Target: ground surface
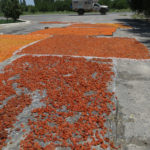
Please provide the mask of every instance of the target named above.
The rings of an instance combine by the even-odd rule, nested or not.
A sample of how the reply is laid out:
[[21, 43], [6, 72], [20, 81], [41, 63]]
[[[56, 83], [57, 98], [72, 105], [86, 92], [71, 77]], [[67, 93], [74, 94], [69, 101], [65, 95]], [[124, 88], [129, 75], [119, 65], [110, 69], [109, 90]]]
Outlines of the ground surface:
[[[54, 25], [47, 25], [39, 24], [39, 22], [44, 21], [56, 21], [75, 22], [95, 23], [116, 23], [120, 22], [131, 26], [134, 27], [133, 29], [124, 31], [125, 30], [117, 30], [119, 31], [115, 33], [114, 36], [119, 37], [131, 37], [135, 38], [139, 41], [143, 43], [150, 48], [150, 38], [149, 40], [150, 34], [150, 27], [149, 29], [150, 24], [144, 21], [140, 21], [135, 19], [132, 19], [131, 14], [133, 13], [125, 13], [121, 12], [123, 13], [108, 13], [107, 16], [103, 15], [98, 14], [100, 13], [94, 14], [85, 14], [84, 16], [80, 16], [73, 14], [72, 16], [71, 14], [65, 15], [30, 15], [22, 16], [21, 19], [31, 21], [31, 24], [29, 24], [18, 26], [15, 25], [15, 26], [8, 29], [3, 27], [4, 28], [0, 27], [0, 33], [9, 34], [26, 34], [37, 30], [42, 29], [47, 26], [52, 27], [54, 27]], [[56, 25], [55, 26], [55, 27], [66, 26], [65, 24], [63, 25], [58, 25], [60, 24]]]
[[[74, 59], [65, 61], [76, 66], [76, 70], [73, 71], [67, 64], [62, 63], [57, 67], [55, 67], [54, 59], [49, 65], [50, 67], [54, 66], [59, 73], [53, 72], [53, 77], [56, 78], [54, 85], [60, 86], [57, 80], [62, 79], [66, 81], [66, 78], [57, 76], [57, 74], [62, 74], [65, 76], [70, 76], [71, 74], [75, 74], [74, 83], [72, 85], [68, 79], [68, 84], [71, 84], [70, 87], [74, 87], [78, 83], [83, 82], [82, 75], [89, 78], [89, 82], [95, 84], [99, 81], [98, 77], [94, 80], [87, 75], [93, 74], [100, 69], [99, 62], [108, 65], [100, 71], [103, 75], [106, 70], [109, 72], [113, 71], [115, 74], [115, 78], [113, 78], [113, 84], [110, 88], [110, 92], [114, 92], [118, 99], [115, 103], [116, 107], [116, 111], [112, 115], [108, 116], [106, 126], [112, 129], [112, 135], [108, 136], [113, 140], [115, 144], [121, 144], [121, 150], [150, 150], [150, 117], [149, 119], [150, 110], [150, 60], [119, 59], [113, 58], [111, 63], [107, 59], [105, 63], [101, 60], [96, 60], [96, 62], [85, 62], [88, 60], [78, 60]], [[10, 93], [14, 91], [9, 90], [12, 79], [17, 83], [25, 85], [17, 88], [17, 84], [13, 84], [13, 88], [19, 93], [24, 93], [29, 92], [32, 96], [32, 102], [26, 97], [26, 102], [22, 100], [22, 105], [19, 107], [24, 108], [22, 114], [20, 109], [16, 111], [18, 116], [17, 119], [20, 120], [16, 122], [15, 127], [9, 134], [12, 139], [7, 141], [14, 144], [9, 144], [2, 149], [8, 150], [17, 149], [23, 135], [23, 129], [16, 134], [16, 128], [20, 127], [22, 122], [24, 125], [24, 132], [28, 133], [30, 128], [26, 125], [29, 117], [36, 125], [34, 117], [34, 113], [38, 113], [38, 109], [32, 112], [32, 108], [36, 108], [50, 104], [44, 102], [40, 102], [41, 98], [46, 98], [48, 94], [52, 96], [51, 93], [45, 93], [45, 90], [42, 84], [44, 82], [48, 86], [50, 86], [47, 79], [48, 74], [45, 62], [37, 58], [38, 65], [44, 70], [43, 76], [45, 80], [43, 81], [41, 77], [34, 79], [34, 75], [42, 73], [37, 68], [33, 70], [30, 69], [30, 65], [35, 65], [31, 57], [22, 57], [16, 60], [19, 56], [15, 55], [0, 64], [0, 71], [2, 72], [4, 67], [10, 64], [6, 69], [6, 74], [0, 78], [7, 81], [6, 87], [1, 88], [4, 92], [8, 88]], [[131, 29], [118, 29], [111, 37], [126, 37], [133, 38], [142, 43], [150, 49], [150, 25], [143, 21], [132, 20], [130, 13], [113, 13], [105, 16], [97, 14], [87, 14], [83, 16], [71, 15], [46, 15], [26, 16], [22, 16], [21, 19], [30, 20], [30, 24], [8, 28], [9, 27], [0, 27], [0, 33], [9, 34], [26, 34], [47, 27], [60, 27], [68, 25], [66, 24], [38, 24], [42, 21], [59, 21], [74, 22], [97, 23], [123, 23], [134, 28]], [[80, 115], [80, 110], [82, 113], [82, 108], [80, 108], [77, 114], [73, 117], [68, 116], [68, 122], [70, 121], [78, 120]], [[33, 137], [37, 136], [34, 131], [34, 127], [32, 127], [33, 136], [28, 136], [26, 140], [21, 143], [25, 150], [25, 147], [27, 140]], [[5, 103], [14, 97], [10, 97], [2, 103], [0, 108], [3, 109]], [[40, 94], [38, 91], [34, 90], [41, 86], [43, 94]], [[58, 111], [65, 112], [67, 105], [62, 101], [66, 107]], [[27, 75], [21, 73], [24, 68], [28, 73]], [[84, 72], [78, 72], [79, 62], [82, 67], [79, 68]], [[81, 85], [83, 92], [82, 94], [86, 92], [85, 87]], [[10, 101], [8, 109], [14, 106]], [[29, 83], [36, 83], [36, 87], [34, 84], [30, 84], [24, 79], [29, 79]], [[28, 60], [29, 64], [27, 63], [23, 64], [23, 60]], [[106, 78], [104, 81], [109, 82], [111, 78]], [[79, 79], [77, 82], [77, 74], [81, 74]], [[69, 107], [73, 111], [77, 111], [76, 108]], [[19, 80], [17, 76], [19, 73], [22, 80]], [[100, 126], [93, 127], [96, 131]], [[67, 132], [67, 137], [71, 134], [64, 130], [63, 132]], [[91, 105], [91, 109], [94, 109], [95, 105]], [[90, 130], [87, 125], [86, 130], [90, 132]], [[19, 98], [15, 101], [19, 103], [20, 99]], [[83, 102], [82, 107], [87, 107]], [[108, 66], [113, 65], [112, 70]], [[91, 66], [92, 70], [88, 69], [88, 66]], [[45, 114], [44, 118], [51, 114]], [[73, 98], [74, 94], [72, 91], [71, 95]], [[13, 74], [11, 71], [12, 67], [14, 71]], [[66, 68], [64, 73], [62, 68]], [[44, 128], [44, 123], [40, 126]], [[71, 99], [68, 103], [72, 104]], [[61, 118], [58, 118], [60, 122], [62, 121]], [[29, 91], [25, 91], [28, 89], [33, 89]], [[89, 83], [86, 82], [87, 88]], [[57, 104], [56, 108], [61, 105]], [[5, 114], [2, 118], [6, 118]], [[82, 136], [83, 132], [79, 132]], [[65, 91], [60, 90], [60, 91], [65, 93]], [[12, 114], [12, 119], [15, 114]], [[17, 63], [19, 69], [17, 69]], [[54, 126], [53, 128], [54, 132], [55, 132]], [[39, 145], [35, 145], [37, 148]], [[14, 59], [15, 61], [11, 63]], [[87, 72], [90, 70], [89, 74]], [[26, 89], [21, 89], [25, 87]], [[101, 149], [96, 147], [94, 148]], [[27, 106], [25, 110], [25, 106]], [[63, 133], [61, 133], [62, 137]]]

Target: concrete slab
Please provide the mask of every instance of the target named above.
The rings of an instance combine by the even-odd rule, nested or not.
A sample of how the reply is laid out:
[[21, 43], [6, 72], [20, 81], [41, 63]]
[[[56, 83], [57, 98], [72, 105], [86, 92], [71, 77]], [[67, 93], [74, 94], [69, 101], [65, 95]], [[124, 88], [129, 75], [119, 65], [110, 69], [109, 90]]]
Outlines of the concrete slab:
[[120, 142], [122, 145], [122, 150], [127, 150], [125, 149], [133, 150], [131, 149], [137, 150], [135, 149], [144, 150], [149, 150], [150, 148], [150, 117], [149, 119], [150, 111], [150, 66], [150, 61], [140, 61], [117, 60], [117, 64], [116, 66], [117, 70], [116, 89], [116, 94], [118, 98], [119, 102], [118, 109], [118, 130], [117, 137]]

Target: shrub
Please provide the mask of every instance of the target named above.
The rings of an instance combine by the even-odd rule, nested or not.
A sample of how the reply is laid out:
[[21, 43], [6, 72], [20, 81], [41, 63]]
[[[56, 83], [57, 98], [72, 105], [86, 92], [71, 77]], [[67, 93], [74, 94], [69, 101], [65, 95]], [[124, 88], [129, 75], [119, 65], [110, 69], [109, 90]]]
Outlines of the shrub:
[[4, 15], [4, 17], [8, 18], [7, 19], [11, 17], [11, 13], [10, 9], [12, 2], [11, 4], [11, 0], [5, 0], [7, 1], [3, 0], [2, 0], [1, 5], [1, 9]]
[[33, 13], [37, 12], [37, 10], [35, 6], [30, 5], [28, 6], [27, 7], [27, 11]]
[[150, 0], [129, 0], [129, 2], [130, 6], [133, 11], [137, 11], [139, 13], [143, 13], [147, 16], [150, 16]]
[[128, 1], [126, 0], [114, 0], [112, 4], [112, 7], [116, 9], [125, 9], [129, 7]]
[[8, 18], [6, 19], [11, 18], [15, 21], [17, 20], [22, 13], [21, 5], [20, 5], [18, 0], [2, 0], [2, 11], [4, 15], [4, 17]]

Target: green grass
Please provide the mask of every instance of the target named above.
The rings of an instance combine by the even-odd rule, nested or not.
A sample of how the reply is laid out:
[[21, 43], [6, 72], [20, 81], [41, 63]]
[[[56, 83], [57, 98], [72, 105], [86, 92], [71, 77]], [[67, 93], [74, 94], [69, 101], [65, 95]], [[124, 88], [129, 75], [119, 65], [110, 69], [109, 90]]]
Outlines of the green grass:
[[135, 19], [146, 19], [145, 15], [143, 14], [138, 14], [136, 13], [132, 15], [132, 18]]
[[4, 16], [2, 15], [4, 14], [0, 12], [0, 17]]
[[[28, 12], [24, 12], [23, 15], [38, 15], [51, 14], [77, 14], [77, 12], [71, 11], [52, 11], [50, 12], [34, 12], [36, 13]], [[131, 12], [131, 9], [110, 9], [109, 11], [110, 13], [113, 12]], [[92, 13], [96, 13], [94, 12], [89, 12]]]
[[150, 17], [146, 16], [142, 13], [138, 14], [139, 13], [136, 13], [132, 15], [132, 18], [135, 19], [142, 20], [150, 23]]
[[127, 9], [110, 9], [109, 12], [129, 12], [133, 11], [129, 8]]
[[37, 12], [33, 13], [29, 12], [24, 12], [23, 15], [37, 15], [50, 14], [75, 14], [77, 12], [69, 11], [52, 11], [50, 12]]
[[[71, 11], [50, 11], [52, 12], [48, 11], [50, 12], [34, 12], [36, 13], [28, 12], [23, 12], [22, 16], [23, 15], [38, 15], [51, 14], [77, 14], [77, 12]], [[131, 12], [131, 9], [110, 9], [109, 11], [110, 13], [113, 12]], [[0, 16], [3, 16], [2, 12], [1, 14], [0, 12]], [[91, 11], [90, 13], [92, 13]], [[94, 11], [93, 13], [95, 13]]]
[[[36, 13], [28, 12], [23, 12], [22, 16], [23, 15], [38, 15], [51, 14], [76, 14], [76, 12], [72, 11], [51, 11], [47, 12], [34, 12]], [[0, 17], [3, 17], [3, 15], [0, 11]]]
[[13, 23], [24, 22], [19, 20], [15, 21], [11, 19], [6, 20], [8, 19], [0, 19], [0, 24], [6, 24]]

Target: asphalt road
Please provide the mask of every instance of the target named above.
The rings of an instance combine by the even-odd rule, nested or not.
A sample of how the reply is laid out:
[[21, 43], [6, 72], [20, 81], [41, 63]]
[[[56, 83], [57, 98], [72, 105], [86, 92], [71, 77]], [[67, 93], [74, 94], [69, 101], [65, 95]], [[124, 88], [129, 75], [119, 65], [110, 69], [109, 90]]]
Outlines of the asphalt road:
[[[122, 146], [121, 150], [150, 150], [150, 116], [149, 118], [150, 112], [150, 60], [130, 60], [120, 59], [114, 60], [114, 67], [116, 71], [116, 84], [115, 91], [118, 98], [117, 108], [117, 112], [114, 118], [115, 124], [115, 130], [114, 134], [116, 137], [116, 142], [120, 143]], [[118, 29], [116, 33], [114, 33], [113, 37], [124, 37], [135, 38], [146, 46], [150, 49], [150, 23], [143, 21], [135, 20], [131, 18], [131, 13], [110, 13], [106, 15], [94, 14], [85, 14], [84, 16], [72, 15], [39, 15], [25, 16], [21, 16], [21, 19], [32, 21], [28, 24], [20, 25], [9, 27], [0, 27], [0, 33], [7, 34], [26, 34], [36, 30], [42, 29], [47, 26], [52, 28], [54, 25], [43, 25], [38, 22], [45, 21], [58, 21], [75, 22], [98, 23], [123, 23], [129, 25], [133, 27], [132, 29]], [[66, 25], [55, 25], [57, 27], [64, 26]]]
[[23, 20], [27, 20], [31, 21], [31, 24], [19, 26], [14, 25], [16, 26], [9, 28], [5, 29], [7, 28], [4, 27], [0, 29], [0, 33], [1, 32], [5, 34], [25, 34], [39, 29], [43, 29], [46, 26], [47, 26], [51, 27], [52, 25], [45, 25], [39, 24], [39, 22], [46, 21], [56, 21], [73, 22], [77, 22], [94, 23], [104, 23], [115, 22], [119, 22], [121, 21], [117, 21], [122, 18], [125, 19], [130, 18], [130, 13], [112, 13], [105, 15], [100, 15], [99, 13], [91, 14], [89, 13], [82, 16], [79, 16], [74, 14], [62, 15], [30, 15], [22, 16], [19, 18]]

